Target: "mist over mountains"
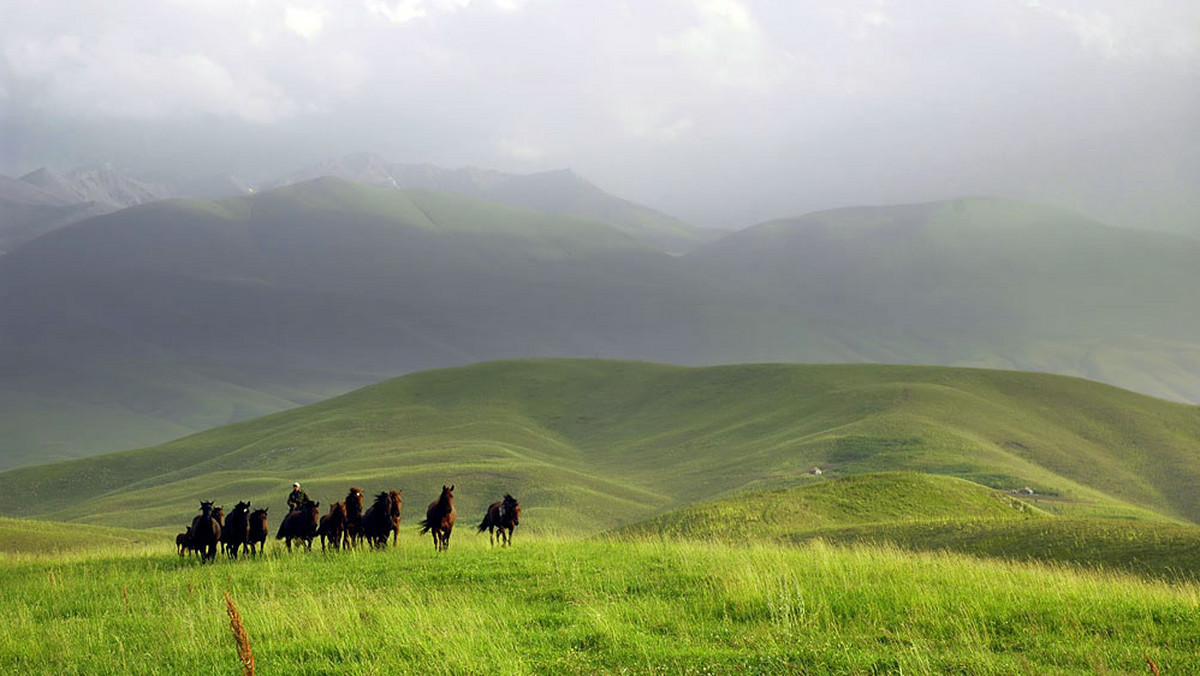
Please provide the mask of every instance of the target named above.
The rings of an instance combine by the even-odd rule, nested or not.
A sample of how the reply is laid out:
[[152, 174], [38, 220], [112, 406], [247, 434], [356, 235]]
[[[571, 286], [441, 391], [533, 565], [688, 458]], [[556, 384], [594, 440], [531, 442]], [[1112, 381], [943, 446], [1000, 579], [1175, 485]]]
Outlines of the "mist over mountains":
[[264, 182], [257, 182], [231, 174], [177, 177], [161, 181], [145, 181], [107, 167], [81, 167], [63, 173], [44, 167], [16, 179], [0, 176], [0, 253], [40, 235], [86, 218], [115, 210], [170, 198], [216, 199], [250, 194], [325, 177], [335, 177], [361, 184], [391, 189], [416, 188], [451, 192], [500, 203], [527, 207], [544, 212], [602, 220], [668, 251], [682, 252], [721, 237], [726, 231], [694, 226], [650, 208], [610, 195], [569, 169], [523, 175], [469, 167], [451, 170], [427, 164], [399, 164], [367, 152], [330, 159]]
[[[152, 202], [93, 217], [26, 242], [0, 257], [0, 400], [0, 431], [11, 440], [0, 463], [14, 465], [126, 448], [317, 400], [401, 373], [492, 359], [555, 356], [624, 358], [694, 365], [742, 362], [870, 362], [986, 366], [1079, 375], [1176, 400], [1200, 402], [1200, 308], [1190, 292], [1200, 283], [1200, 239], [1112, 227], [1066, 211], [999, 199], [975, 198], [925, 204], [845, 209], [769, 222], [705, 243], [713, 234], [604, 193], [571, 172], [515, 176], [493, 172], [392, 164], [362, 154], [278, 179], [279, 187], [217, 200], [180, 199]], [[8, 180], [9, 193], [43, 208], [65, 208], [63, 198], [23, 181]]]

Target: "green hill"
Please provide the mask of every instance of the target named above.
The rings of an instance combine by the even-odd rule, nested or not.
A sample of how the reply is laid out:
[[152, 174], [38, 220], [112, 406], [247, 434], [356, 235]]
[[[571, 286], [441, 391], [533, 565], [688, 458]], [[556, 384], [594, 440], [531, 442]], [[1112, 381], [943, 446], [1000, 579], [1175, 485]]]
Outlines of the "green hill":
[[751, 492], [682, 508], [621, 529], [621, 533], [737, 541], [773, 540], [824, 529], [877, 524], [889, 525], [954, 520], [1036, 519], [1049, 516], [1045, 512], [1006, 493], [954, 477], [912, 473], [869, 473], [768, 491]]
[[771, 491], [750, 492], [684, 507], [614, 531], [619, 537], [717, 540], [732, 544], [759, 542], [798, 544], [816, 541], [840, 545], [886, 545], [913, 551], [949, 551], [983, 557], [1061, 563], [1087, 567], [1101, 567], [1161, 578], [1195, 580], [1200, 567], [1200, 527], [1162, 521], [1057, 517], [1037, 507], [1038, 497], [1003, 492], [951, 477], [911, 473], [882, 473], [856, 475]]
[[0, 256], [0, 397], [11, 404], [0, 409], [0, 468], [119, 450], [306, 403], [402, 373], [501, 359], [551, 357], [632, 359], [691, 365], [774, 362], [936, 364], [1055, 372], [1101, 380], [1175, 400], [1200, 401], [1200, 302], [1191, 290], [1200, 286], [1200, 240], [1108, 227], [1061, 211], [992, 199], [840, 210], [750, 228], [683, 256], [671, 256], [606, 222], [546, 213], [447, 193], [374, 188], [335, 179], [321, 179], [255, 195], [216, 201], [168, 201], [124, 210], [56, 231]]
[[1045, 511], [1063, 515], [1194, 521], [1200, 518], [1200, 498], [1193, 489], [1200, 476], [1200, 408], [1158, 400], [1087, 381], [1040, 374], [935, 367], [763, 365], [693, 368], [626, 362], [553, 360], [500, 362], [412, 374], [313, 405], [204, 432], [156, 447], [0, 473], [0, 514], [173, 530], [190, 518], [201, 498], [229, 502], [248, 498], [279, 513], [289, 484], [297, 479], [323, 504], [342, 497], [350, 484], [372, 492], [386, 488], [405, 489], [405, 521], [412, 523], [443, 483], [456, 483], [461, 517], [466, 524], [506, 490], [518, 496], [527, 508], [524, 527], [534, 532], [593, 533], [736, 492], [792, 486], [813, 481], [808, 469], [822, 466], [826, 478], [898, 469], [959, 477], [1002, 490], [1028, 486], [1049, 499], [1037, 505]]
[[159, 534], [143, 531], [82, 524], [72, 524], [44, 521], [33, 521], [0, 517], [0, 554], [10, 554], [14, 553], [48, 555], [95, 550], [117, 550], [155, 545], [160, 548], [165, 539]]

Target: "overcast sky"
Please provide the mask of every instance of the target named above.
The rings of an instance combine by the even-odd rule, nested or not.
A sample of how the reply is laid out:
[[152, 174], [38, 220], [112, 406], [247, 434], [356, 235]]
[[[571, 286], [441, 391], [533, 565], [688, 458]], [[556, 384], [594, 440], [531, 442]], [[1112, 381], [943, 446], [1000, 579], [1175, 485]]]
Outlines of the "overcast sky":
[[261, 180], [340, 154], [369, 150], [394, 161], [479, 166], [521, 172], [570, 167], [611, 191], [701, 224], [733, 226], [847, 204], [914, 201], [985, 193], [1071, 204], [1131, 225], [1179, 226], [1195, 222], [1200, 176], [1200, 3], [1195, 0], [845, 0], [827, 3], [744, 0], [642, 0], [634, 2], [539, 0], [3, 0], [0, 4], [0, 174], [17, 175], [46, 164], [61, 169], [106, 162], [133, 172], [234, 173]]

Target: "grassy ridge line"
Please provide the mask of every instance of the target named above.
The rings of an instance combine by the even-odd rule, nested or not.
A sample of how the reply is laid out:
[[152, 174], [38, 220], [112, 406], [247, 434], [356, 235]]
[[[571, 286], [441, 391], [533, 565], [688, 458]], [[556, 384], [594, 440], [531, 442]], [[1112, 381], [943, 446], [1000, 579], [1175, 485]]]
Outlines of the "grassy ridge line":
[[909, 551], [924, 552], [940, 551], [1017, 561], [1035, 561], [1105, 569], [1172, 581], [1195, 581], [1200, 579], [1200, 530], [1193, 526], [1167, 523], [1123, 522], [1109, 520], [1056, 518], [1043, 520], [969, 519], [831, 527], [781, 536], [780, 541], [797, 544], [819, 540], [841, 546], [863, 545], [892, 546]]
[[1104, 520], [1056, 517], [1016, 497], [955, 478], [907, 473], [887, 473], [855, 476], [793, 488], [746, 494], [686, 507], [613, 531], [617, 538], [658, 538], [715, 541], [735, 546], [753, 542], [803, 544], [817, 540], [839, 545], [880, 545], [912, 551], [948, 551], [974, 556], [1012, 560], [1030, 560], [1110, 569], [1170, 580], [1196, 580], [1200, 572], [1200, 527], [1159, 521]]
[[38, 556], [55, 558], [67, 553], [110, 551], [121, 551], [127, 548], [138, 548], [152, 546], [160, 549], [166, 538], [160, 533], [145, 531], [79, 524], [4, 518], [0, 516], [0, 555]]
[[456, 539], [449, 553], [438, 557], [424, 540], [405, 539], [397, 551], [267, 557], [253, 561], [202, 567], [167, 553], [63, 556], [52, 562], [0, 560], [0, 627], [0, 670], [16, 673], [234, 673], [238, 665], [224, 610], [224, 592], [229, 591], [242, 617], [262, 673], [526, 674], [531, 673], [815, 673], [1012, 674], [1142, 673], [1146, 653], [1168, 674], [1200, 670], [1200, 589], [1191, 584], [1169, 585], [1120, 576], [1037, 565], [988, 562], [952, 555], [916, 555], [886, 548], [722, 546], [697, 543], [625, 543], [522, 538], [512, 550], [489, 549], [480, 539]]
[[1069, 497], [1054, 508], [1062, 513], [1172, 519], [1200, 517], [1200, 497], [1192, 488], [1200, 478], [1200, 410], [1085, 381], [1049, 375], [935, 367], [758, 365], [702, 368], [587, 360], [504, 361], [412, 374], [314, 405], [204, 432], [157, 447], [0, 473], [0, 514], [172, 529], [192, 518], [198, 499], [245, 500], [283, 512], [283, 496], [293, 480], [304, 481], [324, 503], [341, 498], [351, 483], [369, 491], [402, 487], [409, 519], [446, 483], [457, 483], [461, 511], [472, 515], [507, 491], [519, 496], [531, 512], [530, 526], [566, 533], [589, 533], [644, 519], [673, 508], [739, 491], [802, 484], [815, 464], [832, 476], [899, 470], [951, 475], [1000, 488], [1032, 486], [1041, 493]]
[[921, 521], [1000, 519], [1046, 519], [1048, 514], [1009, 495], [971, 482], [951, 477], [899, 472], [855, 475], [829, 481], [814, 479], [810, 484], [769, 491], [740, 494], [719, 500], [689, 506], [616, 530], [621, 535], [654, 535], [684, 538], [718, 538], [725, 541], [770, 540], [802, 532], [850, 526]]

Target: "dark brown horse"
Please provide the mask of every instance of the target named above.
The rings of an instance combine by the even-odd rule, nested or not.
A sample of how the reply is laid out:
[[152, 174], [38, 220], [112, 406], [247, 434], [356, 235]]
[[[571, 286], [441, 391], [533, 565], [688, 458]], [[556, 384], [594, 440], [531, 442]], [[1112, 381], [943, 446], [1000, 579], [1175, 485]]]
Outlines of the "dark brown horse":
[[327, 540], [331, 547], [340, 549], [344, 538], [347, 521], [347, 511], [344, 502], [336, 502], [331, 505], [328, 515], [321, 516], [317, 532], [321, 539], [322, 551], [326, 550]]
[[307, 550], [311, 550], [312, 541], [316, 535], [319, 524], [319, 503], [310, 500], [305, 502], [296, 510], [291, 511], [281, 522], [276, 539], [285, 539], [288, 550], [291, 551], [292, 540], [303, 540]]
[[454, 486], [444, 486], [438, 499], [430, 503], [427, 509], [426, 518], [420, 524], [422, 528], [421, 533], [432, 532], [436, 551], [444, 551], [448, 549], [450, 536], [456, 519], [456, 513], [453, 503], [454, 498], [453, 494]]
[[489, 531], [489, 541], [494, 545], [497, 535], [502, 546], [510, 545], [514, 529], [520, 523], [521, 506], [519, 502], [509, 494], [506, 493], [503, 500], [490, 504], [477, 532]]
[[192, 526], [187, 526], [184, 532], [176, 535], [176, 544], [179, 556], [183, 557], [188, 552], [192, 550], [191, 544], [192, 536]]
[[238, 502], [226, 521], [222, 530], [221, 542], [228, 556], [237, 559], [239, 551], [246, 542], [249, 534], [249, 502]]
[[265, 542], [268, 536], [269, 531], [267, 520], [268, 508], [256, 510], [249, 515], [248, 522], [248, 534], [246, 543], [246, 547], [251, 555], [259, 553], [257, 547], [265, 551]]
[[220, 522], [214, 516], [213, 502], [201, 501], [201, 514], [194, 518], [192, 526], [192, 535], [191, 542], [192, 548], [200, 552], [202, 562], [214, 560], [222, 530]]
[[373, 504], [364, 513], [361, 524], [362, 537], [368, 542], [377, 547], [386, 546], [389, 535], [395, 535], [394, 542], [398, 541], [398, 533], [401, 514], [402, 499], [401, 495], [402, 491], [392, 490], [378, 493]]
[[355, 545], [362, 537], [363, 497], [361, 489], [351, 486], [345, 499], [346, 517], [346, 525], [344, 538], [347, 547]]

